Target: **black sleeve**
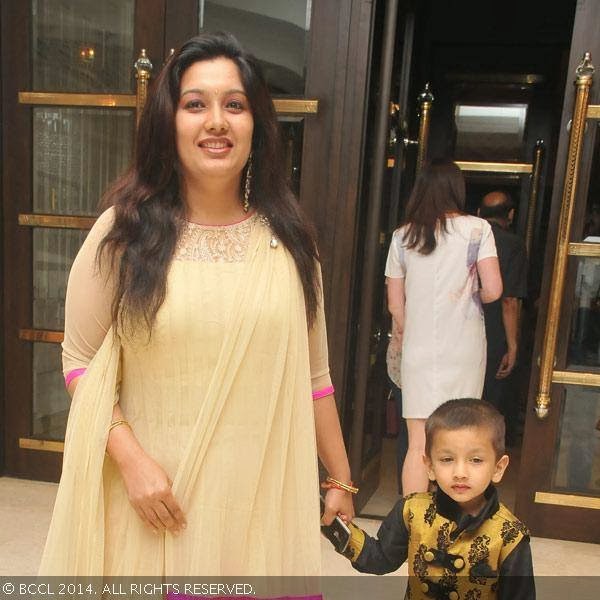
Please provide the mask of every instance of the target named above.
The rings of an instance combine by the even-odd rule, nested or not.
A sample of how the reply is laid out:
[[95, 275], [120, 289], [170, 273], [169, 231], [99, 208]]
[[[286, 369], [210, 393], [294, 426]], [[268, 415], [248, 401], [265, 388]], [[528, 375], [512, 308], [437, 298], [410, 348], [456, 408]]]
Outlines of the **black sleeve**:
[[498, 600], [535, 600], [536, 596], [531, 552], [530, 548], [529, 537], [525, 535], [502, 564], [500, 571], [498, 593]]
[[510, 252], [506, 252], [506, 258], [501, 265], [501, 272], [503, 280], [503, 297], [525, 298], [527, 295], [527, 259], [525, 246], [520, 239], [515, 237], [511, 241], [511, 245]]
[[408, 533], [403, 520], [404, 499], [401, 499], [382, 523], [377, 534], [377, 539], [371, 537], [365, 533], [365, 539], [363, 548], [358, 557], [352, 564], [355, 569], [363, 573], [384, 574], [397, 570], [407, 557], [408, 541]]

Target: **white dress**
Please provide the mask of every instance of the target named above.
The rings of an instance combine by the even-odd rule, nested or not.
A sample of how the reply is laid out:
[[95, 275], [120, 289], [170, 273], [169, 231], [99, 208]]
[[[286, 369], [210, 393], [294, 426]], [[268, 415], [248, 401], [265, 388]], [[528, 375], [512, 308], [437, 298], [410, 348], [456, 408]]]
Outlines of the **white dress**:
[[394, 232], [388, 256], [385, 273], [388, 278], [405, 278], [405, 316], [401, 370], [404, 418], [426, 418], [441, 404], [450, 399], [469, 397], [480, 398], [483, 389], [486, 361], [486, 342], [484, 321], [480, 298], [476, 263], [483, 259], [497, 256], [493, 234], [490, 226], [485, 220], [467, 215], [447, 218], [447, 232], [438, 232], [436, 249], [428, 256], [407, 248], [403, 238], [405, 226]]

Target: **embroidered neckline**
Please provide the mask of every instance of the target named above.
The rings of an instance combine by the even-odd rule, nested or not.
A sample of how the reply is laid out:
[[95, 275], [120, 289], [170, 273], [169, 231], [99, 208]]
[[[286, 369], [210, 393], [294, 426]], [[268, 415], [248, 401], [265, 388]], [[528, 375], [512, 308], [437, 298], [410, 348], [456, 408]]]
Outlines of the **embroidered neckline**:
[[187, 221], [183, 225], [182, 231], [176, 247], [174, 259], [180, 261], [227, 263], [243, 262], [249, 245], [250, 235], [254, 225], [258, 221], [257, 212], [239, 222], [228, 225], [203, 225]]

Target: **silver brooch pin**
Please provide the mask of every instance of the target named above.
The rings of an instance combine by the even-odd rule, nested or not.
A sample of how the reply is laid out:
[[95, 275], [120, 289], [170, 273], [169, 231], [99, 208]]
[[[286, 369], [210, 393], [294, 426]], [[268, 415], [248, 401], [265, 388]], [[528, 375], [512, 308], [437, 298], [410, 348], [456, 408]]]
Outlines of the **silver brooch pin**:
[[[266, 216], [262, 215], [260, 215], [259, 219], [261, 223], [267, 227], [272, 230], [269, 220]], [[273, 234], [270, 241], [270, 247], [274, 249], [278, 247], [279, 243], [277, 239]]]

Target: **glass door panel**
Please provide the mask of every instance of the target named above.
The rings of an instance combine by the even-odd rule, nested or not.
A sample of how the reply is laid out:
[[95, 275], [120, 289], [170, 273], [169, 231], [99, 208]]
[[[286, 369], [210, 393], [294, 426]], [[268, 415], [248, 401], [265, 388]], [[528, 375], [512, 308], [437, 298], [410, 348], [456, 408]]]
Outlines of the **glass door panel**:
[[[312, 0], [291, 0], [287, 2], [272, 0], [257, 0], [242, 3], [235, 0], [198, 0], [197, 32], [224, 31], [232, 32], [244, 48], [259, 59], [271, 92], [275, 96], [289, 99], [301, 97], [305, 94], [306, 64], [312, 5]], [[299, 195], [304, 124], [301, 116], [280, 115], [279, 120], [283, 142], [289, 181], [294, 192]]]
[[38, 213], [72, 215], [96, 215], [99, 201], [109, 184], [125, 170], [131, 159], [136, 115], [131, 110], [119, 109], [44, 107], [33, 109], [33, 210]]
[[559, 428], [557, 452], [553, 472], [553, 490], [564, 493], [600, 496], [600, 388], [580, 386], [565, 386], [565, 394]]
[[577, 262], [574, 298], [570, 308], [571, 314], [571, 331], [569, 337], [567, 364], [567, 370], [588, 371], [600, 371], [600, 258], [590, 257], [576, 257], [573, 259]]
[[[51, 223], [53, 217], [76, 216], [97, 216], [100, 199], [107, 188], [126, 168], [131, 160], [135, 127], [135, 114], [131, 109], [66, 106], [41, 106], [33, 108], [32, 153], [32, 208], [34, 214], [48, 215]], [[31, 6], [32, 38], [32, 89], [43, 92], [78, 93], [129, 93], [133, 92], [134, 22], [135, 1], [108, 0], [102, 3], [86, 0], [75, 3], [64, 0], [33, 0]], [[87, 234], [87, 230], [78, 228], [77, 221], [70, 223], [74, 228], [59, 228], [54, 220], [54, 226], [32, 229], [32, 325], [34, 333], [46, 332], [52, 335], [52, 341], [33, 341], [32, 346], [32, 406], [31, 433], [34, 438], [59, 441], [64, 439], [70, 400], [63, 381], [60, 342], [64, 325], [64, 305], [68, 275], [73, 261]]]
[[58, 92], [126, 93], [134, 91], [131, 74], [134, 52], [134, 0], [76, 0], [31, 0], [32, 48], [32, 88], [37, 91]]
[[233, 0], [198, 0], [198, 31], [228, 31], [234, 34], [244, 48], [253, 54], [261, 61], [267, 81], [273, 94], [294, 95], [303, 95], [305, 88], [305, 65], [312, 4], [311, 0], [288, 0], [284, 2], [277, 0], [255, 0], [244, 2]]
[[70, 399], [64, 387], [60, 343], [63, 337], [65, 292], [70, 267], [98, 212], [99, 202], [108, 186], [127, 168], [132, 156], [136, 117], [134, 62], [142, 42], [147, 44], [154, 27], [141, 8], [160, 14], [160, 0], [108, 0], [99, 3], [92, 0], [31, 0], [27, 2], [8, 0], [10, 7], [6, 12], [9, 32], [21, 25], [22, 44], [14, 34], [9, 47], [19, 46], [10, 56], [16, 72], [7, 82], [7, 96], [16, 99], [3, 105], [3, 124], [11, 138], [19, 139], [4, 167], [5, 181], [9, 181], [4, 212], [5, 291], [6, 305], [4, 347], [11, 349], [4, 356], [6, 408], [5, 450], [7, 471], [18, 476], [55, 480], [60, 470], [62, 444], [51, 443], [63, 441]]
[[[78, 230], [45, 228], [35, 228], [33, 234], [33, 327], [37, 330], [63, 331], [64, 325], [64, 303], [68, 276], [73, 261], [87, 234], [87, 231]], [[66, 427], [66, 421], [70, 404], [70, 398], [65, 388], [62, 372], [61, 347], [58, 343], [34, 342], [33, 350], [33, 435], [44, 439], [63, 440]]]

